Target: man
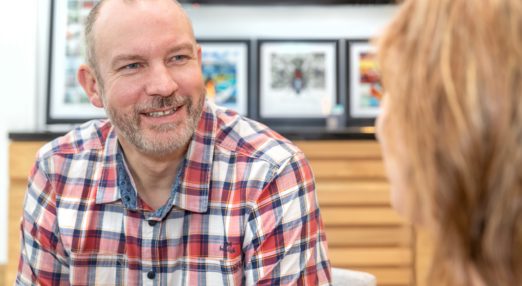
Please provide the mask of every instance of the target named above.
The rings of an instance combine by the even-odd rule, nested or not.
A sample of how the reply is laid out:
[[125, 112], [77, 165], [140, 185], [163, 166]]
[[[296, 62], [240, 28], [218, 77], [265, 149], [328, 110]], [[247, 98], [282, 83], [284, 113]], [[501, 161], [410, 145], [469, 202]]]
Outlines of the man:
[[195, 41], [190, 21], [179, 5], [173, 0], [111, 0], [102, 2], [92, 10], [86, 25], [87, 55], [88, 64], [79, 67], [78, 78], [93, 105], [105, 108], [110, 120], [88, 122], [42, 148], [31, 174], [22, 223], [22, 247], [17, 284], [132, 285], [277, 285], [281, 284], [318, 285], [330, 283], [330, 268], [326, 253], [326, 243], [315, 193], [312, 172], [302, 152], [281, 136], [262, 125], [205, 102], [201, 65], [201, 50]]

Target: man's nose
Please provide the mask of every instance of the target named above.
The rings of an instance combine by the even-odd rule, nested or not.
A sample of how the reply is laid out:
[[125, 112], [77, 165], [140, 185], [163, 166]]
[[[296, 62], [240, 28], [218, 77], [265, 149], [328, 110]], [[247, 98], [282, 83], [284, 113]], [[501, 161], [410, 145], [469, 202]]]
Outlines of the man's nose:
[[153, 96], [170, 96], [177, 90], [178, 86], [173, 73], [168, 67], [162, 64], [160, 64], [151, 66], [146, 86], [146, 94]]

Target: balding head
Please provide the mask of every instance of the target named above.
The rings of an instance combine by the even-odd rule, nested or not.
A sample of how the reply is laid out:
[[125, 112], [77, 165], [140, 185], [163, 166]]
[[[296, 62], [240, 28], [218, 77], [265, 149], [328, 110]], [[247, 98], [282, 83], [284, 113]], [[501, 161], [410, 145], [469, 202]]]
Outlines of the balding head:
[[137, 5], [141, 2], [154, 2], [167, 1], [173, 3], [179, 11], [179, 15], [186, 21], [190, 29], [190, 33], [193, 35], [192, 25], [190, 20], [181, 6], [176, 0], [100, 0], [91, 10], [86, 20], [84, 29], [86, 49], [86, 62], [94, 71], [99, 78], [99, 70], [96, 52], [96, 36], [98, 28], [97, 22], [101, 14], [111, 14], [111, 17], [117, 16], [119, 11], [112, 9], [101, 9], [109, 2], [119, 2], [117, 3], [111, 3], [118, 5]]

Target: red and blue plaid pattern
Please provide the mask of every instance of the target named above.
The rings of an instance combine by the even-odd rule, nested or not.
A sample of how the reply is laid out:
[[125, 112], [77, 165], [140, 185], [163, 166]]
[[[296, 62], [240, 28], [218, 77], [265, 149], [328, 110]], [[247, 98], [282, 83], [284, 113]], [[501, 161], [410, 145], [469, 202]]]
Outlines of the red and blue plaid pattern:
[[[287, 285], [330, 285], [330, 266], [327, 256], [327, 247], [316, 196], [312, 172], [302, 152], [287, 140], [263, 125], [207, 104], [181, 168], [169, 202], [158, 211], [151, 210], [136, 194], [132, 181], [124, 178], [131, 175], [117, 170], [124, 170], [115, 132], [108, 121], [91, 121], [44, 146], [40, 151], [30, 176], [21, 228], [22, 247], [17, 285]], [[121, 195], [124, 188], [131, 191], [125, 193], [125, 200]]]

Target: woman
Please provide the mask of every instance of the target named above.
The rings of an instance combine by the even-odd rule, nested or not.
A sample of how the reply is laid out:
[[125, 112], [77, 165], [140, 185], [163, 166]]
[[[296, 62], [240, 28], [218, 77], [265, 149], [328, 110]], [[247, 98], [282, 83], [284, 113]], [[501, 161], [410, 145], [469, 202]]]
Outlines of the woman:
[[435, 251], [428, 281], [430, 285], [522, 285], [522, 0], [405, 0], [399, 12], [378, 42], [379, 58], [384, 86], [387, 93], [384, 100], [382, 113], [378, 120], [377, 130], [391, 187], [393, 205], [402, 214], [430, 231], [435, 241]]

